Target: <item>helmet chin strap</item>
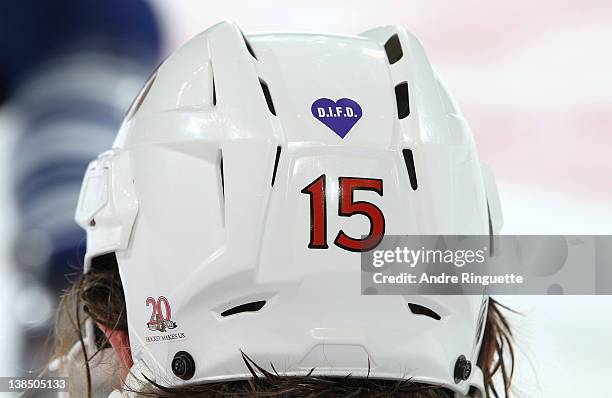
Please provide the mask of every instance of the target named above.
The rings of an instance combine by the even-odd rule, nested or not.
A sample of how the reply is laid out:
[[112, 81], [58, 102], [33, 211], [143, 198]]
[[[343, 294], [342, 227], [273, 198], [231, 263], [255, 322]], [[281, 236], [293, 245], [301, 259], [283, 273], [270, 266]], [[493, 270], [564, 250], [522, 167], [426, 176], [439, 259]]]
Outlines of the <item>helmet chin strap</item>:
[[[121, 387], [119, 373], [119, 369], [123, 367], [113, 349], [103, 349], [94, 356], [90, 361], [90, 367], [93, 397], [106, 397], [118, 388]], [[87, 396], [87, 391], [84, 362], [81, 344], [78, 341], [73, 347], [68, 354], [56, 360], [49, 365], [49, 370], [55, 372], [61, 377], [66, 377], [70, 380], [69, 391], [65, 392], [58, 392], [58, 398], [67, 398], [77, 396]]]
[[[93, 329], [94, 323], [87, 319], [85, 328], [86, 332], [84, 337], [85, 347], [88, 354], [92, 385], [93, 397], [121, 397], [125, 396], [132, 397], [128, 391], [124, 391], [123, 387], [129, 385], [135, 390], [141, 385], [142, 381], [130, 373], [131, 369], [140, 374], [144, 371], [138, 366], [133, 367], [133, 362], [128, 333], [124, 331], [113, 330], [100, 324], [96, 324], [105, 334], [113, 348], [101, 349], [97, 354], [93, 341], [93, 332], [86, 329]], [[85, 373], [84, 359], [81, 342], [77, 342], [66, 355], [53, 361], [49, 366], [49, 371], [58, 372], [58, 376], [70, 378], [70, 392], [58, 392], [58, 397], [85, 396], [87, 388], [83, 381], [85, 380]]]

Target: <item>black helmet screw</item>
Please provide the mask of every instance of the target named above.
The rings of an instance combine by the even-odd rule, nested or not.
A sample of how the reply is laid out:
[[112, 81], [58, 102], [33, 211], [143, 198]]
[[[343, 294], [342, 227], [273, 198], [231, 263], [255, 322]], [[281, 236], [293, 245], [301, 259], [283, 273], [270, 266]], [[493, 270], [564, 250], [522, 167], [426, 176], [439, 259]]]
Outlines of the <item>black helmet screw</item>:
[[171, 366], [173, 373], [178, 377], [184, 380], [188, 380], [192, 378], [195, 372], [195, 363], [192, 356], [188, 352], [184, 351], [178, 351], [175, 355], [172, 361]]
[[455, 364], [454, 371], [454, 378], [455, 384], [465, 380], [469, 379], [471, 373], [472, 367], [471, 363], [464, 355], [460, 355]]

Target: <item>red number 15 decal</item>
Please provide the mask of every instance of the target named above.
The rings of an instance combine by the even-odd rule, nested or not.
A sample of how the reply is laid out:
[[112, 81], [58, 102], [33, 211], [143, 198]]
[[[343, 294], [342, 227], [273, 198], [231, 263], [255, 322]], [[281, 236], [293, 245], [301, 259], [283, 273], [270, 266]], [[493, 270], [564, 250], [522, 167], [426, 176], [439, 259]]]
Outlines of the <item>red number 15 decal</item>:
[[[377, 246], [383, 238], [385, 230], [385, 219], [381, 210], [374, 204], [364, 201], [354, 201], [354, 191], [359, 190], [373, 191], [383, 197], [383, 183], [381, 179], [345, 177], [339, 177], [339, 199], [338, 216], [349, 217], [358, 214], [366, 216], [370, 222], [370, 230], [365, 238], [354, 238], [347, 235], [344, 231], [340, 230], [333, 243], [343, 249], [356, 252], [367, 251]], [[300, 192], [310, 196], [310, 241], [308, 247], [314, 249], [327, 249], [327, 221], [326, 216], [327, 210], [325, 192], [326, 176], [322, 175]]]

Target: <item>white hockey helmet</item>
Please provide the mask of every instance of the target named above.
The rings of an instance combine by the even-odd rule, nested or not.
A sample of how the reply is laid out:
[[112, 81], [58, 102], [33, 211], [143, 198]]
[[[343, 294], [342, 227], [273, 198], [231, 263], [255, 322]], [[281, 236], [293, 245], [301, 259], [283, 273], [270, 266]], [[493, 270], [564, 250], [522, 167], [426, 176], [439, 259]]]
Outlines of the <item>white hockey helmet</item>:
[[[368, 296], [360, 294], [360, 251], [374, 247], [383, 234], [487, 234], [499, 230], [502, 222], [495, 184], [490, 173], [483, 171], [469, 127], [454, 101], [430, 65], [418, 40], [399, 26], [381, 27], [356, 36], [308, 34], [261, 34], [244, 36], [236, 25], [224, 21], [194, 38], [164, 61], [140, 94], [121, 128], [113, 148], [91, 163], [85, 177], [75, 220], [87, 231], [86, 272], [93, 257], [115, 252], [124, 289], [132, 353], [136, 366], [146, 366], [155, 380], [166, 385], [245, 379], [251, 376], [240, 354], [241, 350], [263, 367], [271, 363], [284, 375], [305, 375], [314, 367], [317, 375], [403, 379], [444, 386], [464, 396], [470, 391], [484, 396], [482, 371], [476, 366], [487, 300], [481, 296]], [[471, 362], [473, 371], [457, 376], [455, 369], [459, 357]], [[411, 312], [409, 303], [432, 309], [440, 319]]]

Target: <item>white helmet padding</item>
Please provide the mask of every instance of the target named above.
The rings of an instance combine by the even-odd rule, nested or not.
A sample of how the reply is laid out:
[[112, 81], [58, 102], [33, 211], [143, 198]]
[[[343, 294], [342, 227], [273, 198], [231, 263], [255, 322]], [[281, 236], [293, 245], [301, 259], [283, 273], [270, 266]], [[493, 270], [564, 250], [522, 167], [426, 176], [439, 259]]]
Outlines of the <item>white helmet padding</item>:
[[[135, 110], [124, 122], [113, 148], [89, 166], [76, 218], [88, 235], [88, 258], [115, 251], [125, 292], [133, 361], [145, 363], [159, 383], [170, 385], [250, 378], [240, 350], [264, 367], [271, 363], [285, 375], [306, 375], [314, 366], [317, 375], [405, 379], [444, 386], [466, 396], [471, 387], [484, 396], [482, 373], [476, 365], [482, 335], [478, 320], [486, 314], [486, 301], [480, 296], [366, 296], [360, 294], [360, 255], [332, 243], [340, 230], [353, 238], [367, 233], [370, 222], [365, 216], [339, 216], [339, 177], [356, 177], [382, 180], [384, 191], [356, 190], [354, 200], [372, 202], [385, 216], [385, 234], [488, 234], [487, 193], [471, 132], [460, 111], [432, 69], [419, 42], [401, 27], [384, 27], [356, 36], [301, 34], [263, 34], [244, 37], [236, 25], [223, 22], [200, 34], [168, 58], [160, 67]], [[310, 113], [312, 104], [320, 98], [347, 98], [359, 104], [364, 113], [343, 139]], [[327, 249], [311, 248], [310, 199], [303, 189], [324, 174], [325, 184]], [[174, 375], [171, 365], [177, 352], [188, 352], [196, 367], [187, 382]], [[468, 380], [455, 380], [454, 367], [461, 354], [471, 361], [473, 370]], [[384, 44], [396, 36], [401, 46], [401, 58], [390, 65]], [[411, 313], [408, 302], [434, 310], [441, 319]], [[406, 83], [409, 90], [409, 111], [398, 100], [396, 87]]]

